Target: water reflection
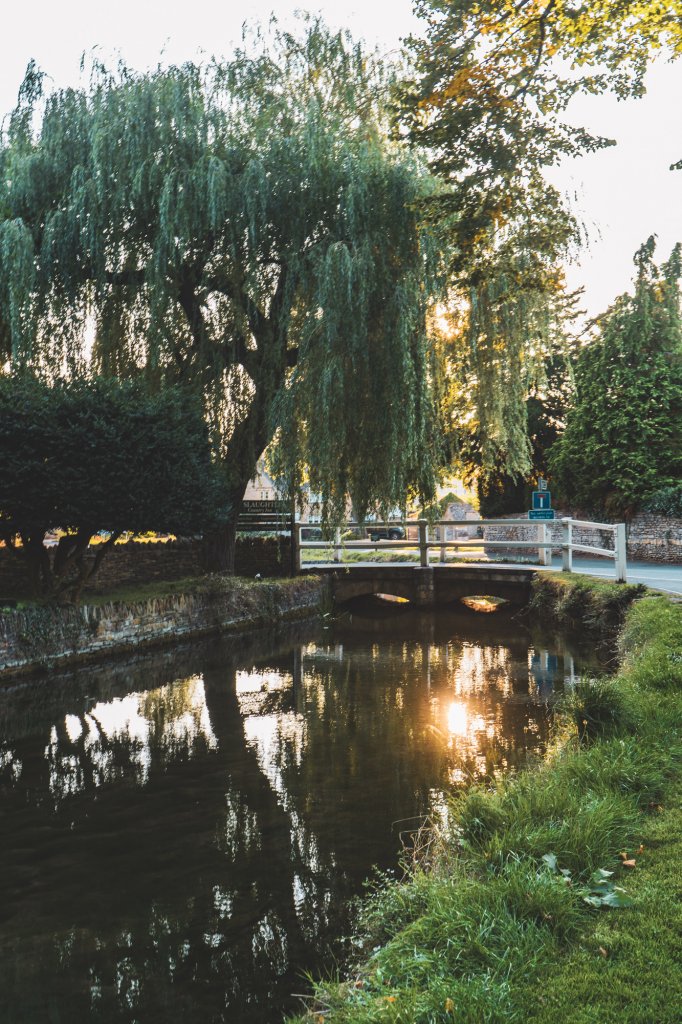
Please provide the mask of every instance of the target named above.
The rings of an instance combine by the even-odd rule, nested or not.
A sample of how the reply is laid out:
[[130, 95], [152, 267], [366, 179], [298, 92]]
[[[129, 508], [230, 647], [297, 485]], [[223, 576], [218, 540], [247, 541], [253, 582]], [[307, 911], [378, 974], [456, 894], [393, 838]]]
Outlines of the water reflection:
[[538, 647], [514, 621], [408, 614], [379, 620], [361, 609], [331, 631], [301, 630], [270, 641], [212, 642], [155, 657], [140, 664], [81, 672], [0, 692], [0, 802], [3, 838], [0, 854], [0, 1019], [4, 1022], [222, 1022], [279, 1021], [304, 969], [316, 969], [336, 935], [347, 929], [346, 904], [375, 864], [385, 869], [395, 863], [402, 823], [435, 811], [449, 787], [502, 772], [544, 749], [550, 726], [548, 698], [572, 671], [567, 651]]

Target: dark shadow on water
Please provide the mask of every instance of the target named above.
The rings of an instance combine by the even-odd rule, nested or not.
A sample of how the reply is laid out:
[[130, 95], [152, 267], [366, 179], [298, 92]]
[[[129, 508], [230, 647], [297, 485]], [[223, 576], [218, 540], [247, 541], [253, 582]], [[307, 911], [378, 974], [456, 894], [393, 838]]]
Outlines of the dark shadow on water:
[[477, 615], [461, 607], [427, 614], [393, 602], [349, 609], [331, 627], [301, 625], [273, 634], [187, 645], [142, 659], [53, 676], [0, 689], [0, 1021], [4, 1024], [251, 1022], [279, 1022], [303, 986], [302, 971], [327, 969], [341, 951], [336, 939], [352, 926], [347, 905], [374, 867], [395, 867], [405, 821], [445, 813], [448, 790], [512, 770], [544, 751], [551, 731], [551, 703], [576, 672], [576, 654], [558, 640], [548, 647], [509, 614]]

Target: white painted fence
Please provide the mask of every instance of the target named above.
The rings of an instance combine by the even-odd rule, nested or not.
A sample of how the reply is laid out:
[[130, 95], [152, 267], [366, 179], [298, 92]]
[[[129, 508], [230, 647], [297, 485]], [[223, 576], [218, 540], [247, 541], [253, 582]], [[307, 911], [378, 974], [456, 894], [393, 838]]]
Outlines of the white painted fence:
[[[498, 548], [536, 550], [540, 565], [551, 566], [552, 549], [561, 551], [563, 571], [572, 571], [574, 552], [611, 559], [615, 562], [615, 579], [626, 583], [627, 574], [626, 537], [625, 524], [606, 524], [565, 518], [557, 520], [536, 522], [523, 518], [513, 519], [486, 519], [457, 522], [443, 520], [431, 522], [424, 519], [408, 521], [372, 522], [363, 526], [353, 522], [348, 522], [335, 529], [330, 540], [301, 540], [301, 529], [310, 529], [312, 524], [296, 522], [292, 526], [296, 570], [301, 570], [301, 550], [333, 550], [333, 562], [341, 563], [344, 550], [373, 552], [397, 549], [419, 550], [419, 564], [426, 568], [430, 563], [429, 551], [439, 549], [441, 562], [445, 562], [447, 549]], [[488, 527], [523, 527], [537, 530], [537, 539], [523, 540], [512, 538], [492, 539], [482, 536], [451, 539], [444, 539], [447, 526], [480, 533]], [[349, 530], [367, 533], [374, 528], [387, 529], [396, 527], [417, 530], [417, 538], [372, 541], [369, 537], [342, 539], [343, 533]], [[604, 531], [613, 535], [613, 549], [596, 544], [574, 543], [574, 527], [579, 528], [582, 542], [584, 531]], [[561, 535], [559, 540], [550, 538], [549, 526], [560, 527]], [[434, 539], [432, 535], [435, 527], [442, 529], [442, 536]]]

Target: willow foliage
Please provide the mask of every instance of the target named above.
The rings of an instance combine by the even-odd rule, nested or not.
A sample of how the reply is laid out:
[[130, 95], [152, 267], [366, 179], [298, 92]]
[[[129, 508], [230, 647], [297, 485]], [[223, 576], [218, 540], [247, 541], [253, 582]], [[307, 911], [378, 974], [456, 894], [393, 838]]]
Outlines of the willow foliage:
[[[328, 515], [340, 514], [348, 491], [358, 506], [403, 504], [407, 488], [431, 492], [435, 459], [430, 388], [430, 355], [424, 317], [433, 293], [434, 249], [420, 230], [415, 202], [432, 188], [429, 177], [399, 143], [389, 143], [384, 103], [390, 80], [381, 62], [341, 34], [330, 34], [317, 20], [307, 20], [299, 37], [279, 31], [251, 40], [228, 61], [159, 69], [148, 75], [94, 66], [88, 87], [43, 95], [41, 75], [30, 67], [0, 151], [0, 341], [15, 368], [33, 368], [45, 374], [86, 369], [105, 375], [146, 378], [153, 383], [181, 382], [202, 392], [215, 450], [227, 471], [236, 508], [257, 460], [274, 437], [280, 440], [278, 467], [293, 490], [300, 484], [308, 466], [312, 485], [324, 494]], [[88, 326], [95, 323], [94, 343], [88, 343]]]

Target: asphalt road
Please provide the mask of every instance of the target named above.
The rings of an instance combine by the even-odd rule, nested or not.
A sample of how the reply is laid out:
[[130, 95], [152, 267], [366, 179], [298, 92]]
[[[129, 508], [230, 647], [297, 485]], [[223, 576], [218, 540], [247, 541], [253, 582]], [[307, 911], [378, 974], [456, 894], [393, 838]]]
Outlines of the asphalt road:
[[[629, 560], [627, 566], [627, 579], [629, 583], [642, 583], [659, 590], [682, 595], [682, 565], [672, 565]], [[574, 556], [573, 563], [574, 571], [613, 580], [615, 576], [614, 566], [611, 561], [578, 557]], [[561, 569], [561, 560], [554, 558], [552, 568]]]

